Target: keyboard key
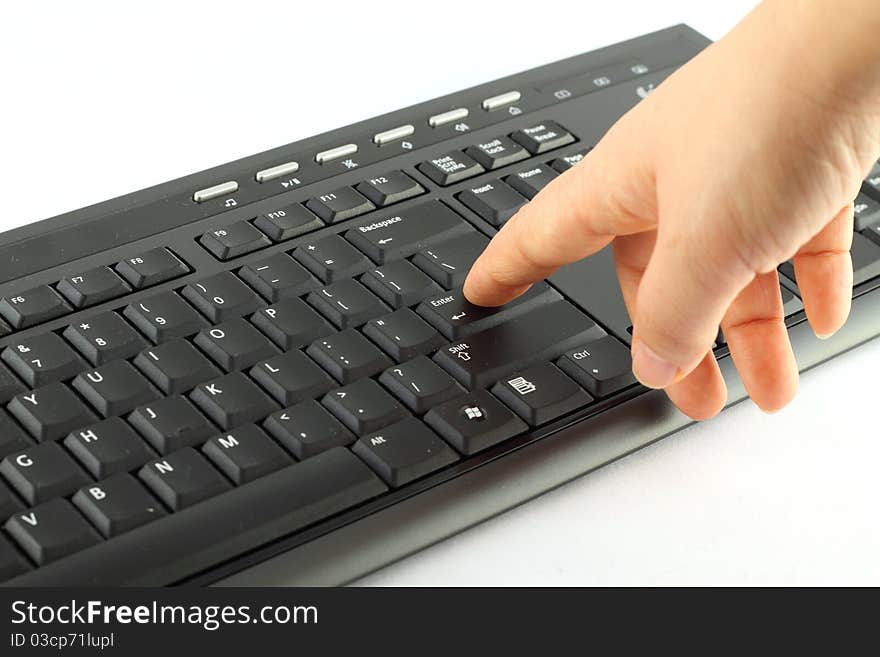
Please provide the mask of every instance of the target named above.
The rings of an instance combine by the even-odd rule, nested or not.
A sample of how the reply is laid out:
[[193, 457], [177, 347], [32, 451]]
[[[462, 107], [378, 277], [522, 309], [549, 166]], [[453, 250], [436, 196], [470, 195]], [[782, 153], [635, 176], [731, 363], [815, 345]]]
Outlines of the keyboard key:
[[22, 554], [6, 539], [0, 535], [0, 581], [4, 581], [12, 578], [29, 570], [30, 565]]
[[448, 289], [462, 286], [467, 274], [476, 259], [485, 248], [489, 240], [484, 236], [475, 232], [470, 232], [453, 238], [424, 250], [415, 255], [412, 262], [444, 287]]
[[145, 483], [152, 493], [173, 510], [177, 511], [224, 492], [232, 487], [228, 481], [191, 447], [188, 447], [143, 466], [139, 472], [140, 479]]
[[3, 483], [2, 478], [0, 478], [0, 520], [6, 519], [14, 513], [24, 508], [24, 506], [17, 496]]
[[89, 366], [57, 333], [46, 333], [25, 339], [20, 342], [12, 344], [3, 351], [2, 360], [31, 387], [38, 387], [52, 382], [71, 378]]
[[17, 329], [26, 328], [58, 317], [70, 311], [70, 306], [51, 288], [47, 286], [41, 286], [25, 291], [20, 294], [0, 299], [0, 315], [7, 320], [10, 325]]
[[0, 363], [0, 404], [5, 403], [17, 394], [25, 390], [24, 386], [10, 371], [7, 367]]
[[128, 474], [117, 474], [109, 478], [81, 489], [72, 497], [72, 502], [79, 510], [98, 530], [106, 538], [116, 536], [167, 515], [166, 511], [144, 488], [135, 478]]
[[234, 372], [208, 383], [200, 384], [189, 396], [198, 408], [224, 430], [244, 424], [261, 420], [279, 407], [275, 403], [241, 372]]
[[588, 152], [590, 149], [584, 149], [571, 154], [562, 156], [552, 160], [549, 165], [561, 174], [571, 168], [580, 162]]
[[187, 274], [190, 270], [185, 264], [167, 249], [159, 247], [145, 252], [137, 256], [120, 261], [116, 266], [116, 271], [133, 287], [138, 289], [155, 285]]
[[311, 243], [302, 245], [294, 251], [293, 256], [314, 274], [326, 282], [332, 282], [341, 278], [352, 277], [363, 272], [371, 266], [370, 261], [359, 251], [338, 235], [331, 235]]
[[612, 336], [606, 336], [569, 350], [557, 361], [557, 365], [595, 397], [599, 398], [613, 394], [636, 383], [632, 370], [631, 356], [629, 348]]
[[237, 428], [231, 432], [219, 435], [211, 439], [203, 446], [202, 451], [218, 469], [237, 485], [251, 481], [291, 464], [293, 460], [257, 426], [249, 424]]
[[521, 99], [521, 91], [513, 90], [484, 99], [481, 103], [481, 107], [487, 111], [492, 111], [517, 102]]
[[310, 199], [307, 203], [307, 207], [325, 221], [329, 223], [336, 223], [365, 213], [375, 209], [375, 205], [351, 187], [342, 187], [335, 190]]
[[4, 528], [22, 551], [26, 554], [38, 565], [43, 565], [101, 542], [100, 536], [69, 502], [63, 499], [55, 499], [46, 503], [13, 516], [5, 523]]
[[508, 321], [528, 311], [562, 299], [560, 294], [543, 282], [538, 282], [518, 298], [501, 307], [485, 307], [475, 306], [466, 300], [460, 288], [425, 300], [417, 307], [416, 312], [442, 333], [448, 339], [457, 339]]
[[172, 338], [182, 338], [196, 333], [209, 324], [195, 310], [174, 292], [168, 291], [145, 300], [128, 305], [124, 311], [124, 316], [155, 343], [164, 342]]
[[317, 398], [337, 386], [336, 382], [301, 351], [293, 350], [257, 364], [250, 371], [250, 376], [255, 380], [277, 401], [284, 406], [289, 406], [303, 400]]
[[142, 351], [133, 361], [135, 366], [155, 385], [166, 394], [182, 393], [190, 390], [200, 383], [213, 379], [220, 375], [220, 370], [215, 366], [200, 352], [187, 341], [182, 339], [175, 339]]
[[397, 308], [415, 304], [425, 298], [439, 294], [442, 290], [437, 283], [407, 260], [399, 260], [368, 271], [361, 276], [361, 282], [391, 306]]
[[354, 433], [361, 435], [374, 431], [407, 417], [409, 413], [400, 403], [373, 380], [366, 378], [325, 394], [321, 402], [327, 408]]
[[299, 170], [300, 166], [298, 162], [294, 161], [289, 161], [268, 168], [257, 171], [254, 177], [257, 182], [263, 183], [294, 174]]
[[89, 478], [76, 462], [56, 442], [46, 442], [7, 456], [0, 463], [0, 472], [15, 492], [31, 506], [45, 502], [56, 497], [62, 497], [72, 493], [81, 486], [90, 482]]
[[252, 366], [259, 361], [270, 357], [278, 353], [276, 347], [261, 333], [249, 323], [241, 318], [235, 318], [211, 328], [202, 330], [194, 340], [195, 344], [205, 352], [218, 364], [227, 371], [238, 370]]
[[851, 250], [853, 261], [854, 276], [853, 281], [853, 285], [858, 285], [880, 275], [880, 247], [860, 234], [856, 233], [853, 237], [853, 241]]
[[576, 141], [574, 136], [553, 121], [546, 121], [539, 124], [516, 131], [510, 135], [512, 139], [522, 145], [533, 155], [540, 154]]
[[472, 230], [461, 217], [447, 206], [436, 200], [432, 200], [405, 209], [396, 214], [380, 216], [371, 221], [352, 228], [346, 232], [345, 237], [376, 262], [381, 263], [406, 257], [429, 245], [443, 240], [455, 235]]
[[314, 341], [307, 349], [307, 353], [339, 382], [346, 384], [378, 373], [392, 365], [392, 361], [362, 335], [350, 328]]
[[124, 414], [143, 404], [158, 398], [160, 393], [128, 362], [123, 360], [109, 363], [96, 369], [82, 373], [75, 378], [72, 387], [105, 417]]
[[556, 171], [544, 165], [535, 165], [535, 166], [506, 177], [505, 182], [528, 199], [532, 199], [549, 183], [559, 175]]
[[261, 309], [251, 317], [251, 321], [278, 346], [285, 351], [302, 347], [321, 337], [328, 335], [334, 332], [333, 328], [327, 321], [300, 299], [294, 298], [281, 301], [267, 308]]
[[273, 302], [286, 298], [297, 297], [319, 286], [319, 284], [307, 270], [286, 253], [278, 253], [268, 258], [243, 267], [239, 272], [240, 277], [265, 298]]
[[536, 363], [552, 360], [566, 351], [605, 335], [604, 331], [587, 316], [566, 301], [559, 301], [533, 310], [521, 316], [514, 321], [478, 332], [461, 341], [455, 342], [440, 350], [433, 359], [469, 389], [488, 386], [507, 375]]
[[[24, 430], [18, 426], [6, 412], [0, 408], [0, 459], [11, 453], [27, 449], [33, 445]], [[0, 514], [0, 518], [5, 517]]]
[[880, 223], [862, 232], [865, 237], [872, 241], [880, 247]]
[[202, 245], [217, 258], [221, 260], [228, 260], [269, 246], [271, 242], [262, 232], [246, 221], [240, 221], [222, 228], [214, 229], [203, 234], [199, 240]]
[[81, 308], [92, 305], [127, 294], [132, 289], [114, 273], [109, 267], [101, 266], [86, 272], [63, 279], [57, 284], [57, 290], [76, 308]]
[[484, 172], [485, 170], [480, 164], [464, 153], [456, 150], [444, 154], [429, 160], [418, 165], [419, 170], [429, 178], [439, 185], [446, 186]]
[[232, 273], [226, 270], [195, 283], [186, 286], [181, 293], [188, 300], [213, 323], [218, 323], [234, 317], [239, 317], [253, 312], [263, 304], [259, 296]]
[[384, 207], [425, 193], [424, 188], [403, 172], [396, 170], [372, 178], [357, 185], [356, 189], [378, 207]]
[[275, 242], [283, 241], [323, 227], [324, 223], [310, 211], [300, 204], [295, 204], [263, 214], [254, 219], [254, 225]]
[[466, 108], [456, 108], [439, 114], [433, 115], [428, 118], [428, 123], [433, 129], [465, 118], [469, 115], [469, 110]]
[[389, 309], [384, 303], [354, 279], [343, 279], [309, 294], [307, 301], [338, 327], [343, 328], [361, 325], [370, 319], [387, 313]]
[[147, 341], [115, 312], [107, 312], [89, 318], [79, 323], [68, 326], [63, 333], [64, 337], [84, 356], [94, 365], [101, 365], [113, 360], [131, 358], [148, 345]]
[[349, 143], [326, 150], [318, 152], [315, 156], [315, 161], [319, 164], [325, 164], [338, 159], [357, 153], [359, 147], [354, 143]]
[[154, 449], [161, 454], [167, 454], [183, 448], [200, 444], [217, 433], [216, 429], [185, 397], [173, 396], [158, 400], [135, 410], [128, 416], [128, 420]]
[[399, 399], [404, 402], [411, 411], [418, 414], [426, 413], [430, 408], [448, 400], [467, 393], [453, 378], [427, 357], [419, 356], [412, 360], [388, 369], [380, 376], [379, 381]]
[[267, 432], [276, 439], [298, 459], [302, 460], [337, 446], [347, 446], [354, 442], [356, 437], [323, 407], [314, 400], [308, 400], [274, 413], [267, 418], [263, 425]]
[[419, 355], [429, 353], [434, 351], [443, 345], [444, 341], [441, 335], [409, 309], [404, 308], [388, 315], [372, 320], [365, 325], [362, 331], [398, 362], [406, 361]]
[[66, 436], [72, 430], [94, 423], [99, 418], [63, 383], [56, 382], [35, 390], [17, 395], [8, 405], [9, 411], [21, 425], [25, 427], [38, 442], [53, 440]]
[[[197, 203], [202, 203], [215, 198], [229, 194], [235, 193], [239, 188], [238, 182], [233, 180], [217, 184], [207, 188], [195, 191], [192, 197], [193, 201]], [[226, 207], [230, 207], [235, 204], [233, 203]]]
[[373, 137], [373, 141], [378, 147], [402, 140], [415, 133], [415, 127], [410, 123], [375, 134]]
[[592, 397], [554, 365], [550, 363], [541, 363], [514, 373], [498, 382], [492, 389], [492, 393], [530, 424], [536, 426], [546, 423], [592, 402]]
[[478, 390], [464, 396], [451, 400], [433, 408], [425, 415], [424, 421], [462, 454], [471, 455], [525, 432], [529, 426], [485, 390]]
[[880, 203], [860, 192], [854, 202], [854, 231], [860, 232], [870, 227], [880, 223]]
[[506, 137], [497, 137], [488, 141], [475, 144], [465, 149], [465, 153], [476, 161], [487, 170], [491, 170], [509, 165], [529, 157], [529, 153], [520, 145]]
[[458, 455], [418, 419], [411, 417], [362, 438], [356, 442], [352, 449], [359, 456], [391, 486], [398, 487], [444, 467], [458, 460]]
[[462, 192], [457, 196], [460, 201], [484, 220], [497, 227], [502, 225], [507, 221], [528, 201], [508, 185], [497, 179], [493, 179], [479, 186], [470, 188]]
[[113, 417], [93, 425], [72, 432], [64, 439], [64, 445], [77, 459], [95, 479], [102, 479], [117, 473], [135, 470], [151, 459], [155, 458], [155, 454], [135, 432], [132, 428], [120, 418]]

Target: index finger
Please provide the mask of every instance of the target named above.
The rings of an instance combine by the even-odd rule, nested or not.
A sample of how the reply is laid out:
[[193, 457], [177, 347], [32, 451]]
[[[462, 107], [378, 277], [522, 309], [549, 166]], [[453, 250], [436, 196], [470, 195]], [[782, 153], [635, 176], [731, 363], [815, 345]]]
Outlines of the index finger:
[[617, 235], [643, 231], [655, 226], [656, 207], [651, 176], [645, 158], [633, 158], [634, 149], [628, 149], [619, 136], [610, 134], [579, 163], [552, 181], [514, 216], [498, 233], [474, 264], [465, 282], [464, 295], [474, 304], [484, 306], [502, 305], [523, 293], [531, 284], [550, 275], [558, 268], [592, 254], [604, 247]]

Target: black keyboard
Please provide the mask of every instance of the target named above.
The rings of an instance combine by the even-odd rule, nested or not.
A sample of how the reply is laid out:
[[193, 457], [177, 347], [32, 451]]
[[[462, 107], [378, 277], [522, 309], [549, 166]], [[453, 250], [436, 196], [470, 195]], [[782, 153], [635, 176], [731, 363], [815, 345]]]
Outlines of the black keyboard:
[[[341, 583], [366, 573], [675, 431], [689, 423], [660, 393], [637, 386], [630, 370], [630, 327], [608, 251], [563, 269], [504, 308], [477, 308], [461, 297], [465, 274], [497, 229], [552, 179], [576, 164], [614, 122], [709, 41], [680, 26], [496, 81], [7, 233], [0, 238], [0, 579], [15, 585]], [[791, 266], [780, 267], [787, 322], [803, 370], [880, 333], [880, 163], [855, 201], [853, 315], [832, 340], [817, 341], [807, 326]], [[733, 403], [745, 398], [720, 335], [717, 350]]]

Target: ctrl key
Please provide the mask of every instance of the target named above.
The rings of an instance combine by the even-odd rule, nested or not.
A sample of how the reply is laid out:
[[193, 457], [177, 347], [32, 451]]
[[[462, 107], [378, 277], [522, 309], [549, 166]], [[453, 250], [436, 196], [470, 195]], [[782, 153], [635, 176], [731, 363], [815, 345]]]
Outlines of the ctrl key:
[[479, 390], [434, 407], [424, 416], [424, 421], [441, 436], [461, 453], [471, 455], [527, 431], [528, 427], [523, 421], [493, 396], [484, 390]]
[[38, 565], [43, 565], [72, 553], [89, 547], [101, 541], [100, 536], [66, 499], [56, 498], [48, 502], [28, 510], [15, 514], [5, 523], [4, 528], [23, 551]]
[[614, 337], [607, 335], [575, 349], [567, 351], [556, 363], [559, 368], [574, 379], [596, 397], [608, 396], [636, 383], [632, 370], [630, 350]]

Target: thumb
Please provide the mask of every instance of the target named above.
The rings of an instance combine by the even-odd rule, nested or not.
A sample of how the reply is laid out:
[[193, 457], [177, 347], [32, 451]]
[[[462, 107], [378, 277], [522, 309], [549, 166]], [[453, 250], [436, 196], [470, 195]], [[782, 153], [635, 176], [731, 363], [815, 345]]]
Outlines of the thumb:
[[[754, 277], [754, 273], [722, 234], [708, 234], [707, 222], [693, 219], [676, 222], [671, 228], [661, 220], [656, 244], [638, 288], [633, 318], [633, 371], [641, 383], [652, 388], [664, 388], [679, 381], [692, 371], [712, 348], [722, 319], [739, 292]], [[683, 216], [699, 217], [701, 213], [688, 213]]]

